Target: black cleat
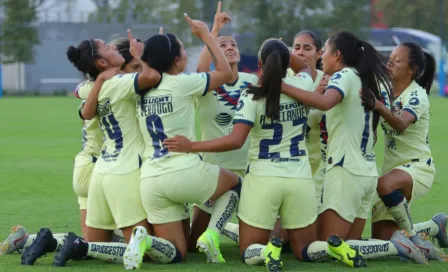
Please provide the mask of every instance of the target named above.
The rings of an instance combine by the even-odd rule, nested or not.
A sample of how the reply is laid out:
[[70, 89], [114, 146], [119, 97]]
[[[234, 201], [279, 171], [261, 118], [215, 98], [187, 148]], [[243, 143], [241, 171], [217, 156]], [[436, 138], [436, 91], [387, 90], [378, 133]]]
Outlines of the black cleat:
[[33, 265], [37, 259], [45, 255], [50, 252], [54, 251], [57, 244], [57, 242], [53, 236], [51, 230], [47, 228], [42, 228], [38, 233], [35, 240], [23, 253], [21, 257], [21, 265]]
[[88, 247], [88, 243], [82, 238], [71, 232], [69, 232], [65, 240], [64, 244], [54, 259], [53, 265], [59, 267], [65, 266], [68, 260], [78, 260], [85, 259], [87, 253]]

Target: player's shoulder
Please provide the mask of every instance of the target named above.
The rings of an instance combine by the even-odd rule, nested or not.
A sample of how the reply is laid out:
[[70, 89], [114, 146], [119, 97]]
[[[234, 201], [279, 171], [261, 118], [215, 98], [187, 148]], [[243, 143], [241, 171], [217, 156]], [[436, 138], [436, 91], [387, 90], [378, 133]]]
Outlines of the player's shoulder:
[[288, 84], [297, 88], [300, 88], [306, 90], [312, 90], [313, 88], [313, 84], [314, 84], [311, 76], [307, 73], [301, 72], [294, 76], [288, 76], [288, 75], [282, 80], [287, 84]]
[[90, 80], [86, 80], [77, 85], [77, 86], [75, 89], [75, 94], [78, 98], [83, 99], [87, 99], [87, 97], [93, 87], [94, 83], [94, 82]]
[[416, 107], [416, 106], [429, 104], [429, 101], [428, 96], [425, 89], [418, 84], [414, 81], [411, 84], [409, 92], [407, 92], [405, 99], [407, 100], [409, 105]]
[[243, 72], [239, 72], [239, 81], [242, 81], [242, 83], [246, 83], [245, 82], [252, 85], [256, 85], [258, 81], [258, 77], [254, 74]]

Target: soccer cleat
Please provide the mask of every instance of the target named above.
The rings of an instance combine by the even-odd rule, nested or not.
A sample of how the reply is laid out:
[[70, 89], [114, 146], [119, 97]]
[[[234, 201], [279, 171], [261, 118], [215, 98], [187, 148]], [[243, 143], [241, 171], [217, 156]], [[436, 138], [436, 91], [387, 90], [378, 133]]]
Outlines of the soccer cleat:
[[328, 238], [327, 242], [328, 244], [328, 248], [327, 253], [334, 258], [338, 260], [343, 262], [349, 266], [354, 268], [365, 267], [367, 266], [366, 260], [362, 256], [357, 249], [353, 249], [347, 244], [337, 235], [333, 235]]
[[281, 255], [282, 245], [283, 241], [279, 238], [273, 237], [269, 242], [266, 247], [266, 252], [265, 254], [266, 258], [265, 263], [266, 267], [269, 272], [275, 272], [282, 271], [283, 264], [281, 259]]
[[427, 240], [427, 236], [422, 233], [411, 236], [409, 239], [424, 255], [428, 260], [448, 261], [448, 256], [440, 249], [435, 246]]
[[35, 261], [39, 258], [43, 256], [47, 253], [53, 251], [54, 244], [57, 243], [52, 234], [51, 230], [46, 228], [42, 228], [38, 233], [33, 243], [29, 247], [25, 249], [21, 257], [21, 265], [33, 265]]
[[20, 251], [25, 245], [28, 238], [28, 234], [23, 226], [17, 225], [19, 226], [13, 226], [11, 230], [11, 234], [5, 239], [0, 246], [0, 256], [13, 253], [15, 251]]
[[123, 256], [124, 265], [125, 269], [129, 270], [133, 269], [137, 269], [141, 268], [143, 260], [147, 247], [147, 239], [148, 235], [146, 229], [140, 226], [134, 227], [134, 229], [129, 243]]
[[76, 260], [80, 260], [86, 258], [86, 252], [88, 247], [88, 243], [82, 238], [71, 232], [69, 232], [64, 242], [64, 244], [60, 250], [57, 254], [54, 259], [53, 265], [57, 267], [61, 267], [66, 265], [67, 261], [72, 259]]
[[434, 238], [437, 239], [438, 243], [441, 248], [448, 248], [448, 236], [446, 231], [447, 223], [448, 218], [446, 214], [442, 213], [441, 213], [434, 215], [432, 219], [439, 227], [439, 231], [435, 236]]
[[196, 247], [198, 248], [199, 252], [205, 253], [205, 254], [207, 258], [207, 262], [214, 263], [224, 263], [226, 262], [221, 253], [219, 247], [219, 233], [209, 229], [208, 229], [198, 238]]
[[391, 238], [390, 241], [395, 247], [397, 249], [398, 255], [399, 256], [405, 259], [411, 259], [415, 262], [419, 264], [426, 264], [428, 263], [425, 256], [424, 255], [410, 240], [407, 236], [405, 232], [406, 231], [396, 231]]

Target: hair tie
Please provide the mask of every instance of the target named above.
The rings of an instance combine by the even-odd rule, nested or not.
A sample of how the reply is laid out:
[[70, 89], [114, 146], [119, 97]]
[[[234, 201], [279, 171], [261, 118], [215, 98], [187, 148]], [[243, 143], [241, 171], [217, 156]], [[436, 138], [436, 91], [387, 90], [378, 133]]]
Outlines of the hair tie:
[[93, 45], [90, 39], [88, 40], [91, 48], [91, 57], [93, 61], [94, 55], [94, 50]]
[[357, 42], [357, 46], [359, 50], [364, 51], [363, 41], [359, 40]]
[[171, 49], [171, 42], [168, 36], [164, 34], [161, 34], [167, 38], [169, 46], [169, 50], [168, 53], [170, 53]]

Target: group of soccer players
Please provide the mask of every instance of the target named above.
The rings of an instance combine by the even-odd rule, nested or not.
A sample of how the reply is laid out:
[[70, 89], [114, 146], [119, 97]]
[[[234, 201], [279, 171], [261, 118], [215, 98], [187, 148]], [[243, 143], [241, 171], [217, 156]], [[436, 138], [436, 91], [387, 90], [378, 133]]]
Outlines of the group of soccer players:
[[[414, 43], [404, 43], [394, 49], [386, 65], [381, 56], [370, 44], [345, 31], [332, 34], [324, 45], [313, 31], [301, 31], [294, 37], [292, 53], [281, 39], [270, 38], [261, 45], [257, 60], [263, 74], [259, 77], [238, 71], [239, 53], [235, 39], [218, 34], [231, 19], [219, 2], [212, 31], [202, 22], [184, 16], [194, 34], [205, 43], [196, 73], [184, 74], [187, 58], [182, 42], [172, 34], [164, 34], [162, 30], [142, 43], [128, 31], [128, 38], [107, 43], [98, 39], [84, 40], [77, 47], [71, 46], [67, 52], [68, 60], [89, 79], [78, 86], [76, 94], [83, 101], [78, 113], [83, 120], [83, 150], [76, 156], [73, 181], [81, 212], [82, 238], [73, 233], [55, 234], [45, 227], [36, 235], [30, 235], [19, 225], [0, 247], [0, 255], [23, 249], [22, 264], [29, 265], [48, 252], [58, 251], [54, 260], [54, 266], [65, 266], [67, 261], [93, 258], [123, 263], [126, 269], [140, 268], [144, 260], [159, 263], [184, 262], [187, 252], [197, 249], [205, 254], [208, 262], [225, 263], [219, 248], [221, 233], [239, 243], [242, 260], [251, 266], [265, 264], [269, 271], [280, 271], [282, 267], [281, 252], [289, 250], [301, 261], [314, 262], [335, 258], [352, 267], [364, 267], [367, 259], [388, 256], [400, 256], [424, 265], [429, 260], [446, 261], [446, 255], [425, 237], [433, 236], [441, 248], [448, 247], [446, 230], [447, 216], [441, 212], [426, 222], [413, 224], [409, 210], [410, 203], [428, 192], [433, 182], [435, 170], [428, 141], [429, 117], [429, 94], [435, 71], [434, 59]], [[385, 156], [382, 176], [378, 177], [374, 150], [379, 123], [385, 134]], [[366, 220], [372, 211], [372, 239], [361, 240]], [[195, 141], [195, 114], [199, 120], [202, 141]], [[239, 225], [228, 222], [237, 211]], [[194, 204], [191, 224], [189, 204]]]

